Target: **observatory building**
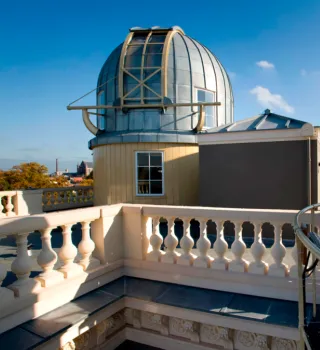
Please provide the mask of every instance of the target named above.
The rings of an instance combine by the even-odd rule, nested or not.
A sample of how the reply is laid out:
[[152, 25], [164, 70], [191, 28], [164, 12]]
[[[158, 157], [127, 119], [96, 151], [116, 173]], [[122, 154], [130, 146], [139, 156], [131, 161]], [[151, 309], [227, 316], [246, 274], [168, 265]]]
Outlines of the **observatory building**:
[[186, 35], [180, 27], [163, 28], [155, 27], [145, 29], [137, 27], [131, 28], [124, 42], [114, 49], [101, 69], [97, 85], [97, 105], [106, 107], [98, 110], [97, 123], [98, 128], [90, 127], [95, 135], [88, 145], [94, 151], [95, 203], [99, 205], [123, 202], [186, 205], [196, 205], [198, 201], [198, 148], [196, 136], [200, 131], [233, 122], [233, 98], [231, 85], [227, 73], [217, 58], [202, 44]]
[[[309, 123], [272, 113], [268, 108], [259, 116], [234, 122], [233, 97], [231, 83], [223, 66], [211, 51], [202, 44], [186, 35], [180, 27], [131, 28], [123, 43], [113, 50], [100, 70], [96, 92], [96, 106], [67, 107], [71, 109], [81, 109], [86, 127], [95, 135], [88, 144], [93, 153], [95, 205], [130, 203], [193, 206], [290, 209], [301, 208], [320, 199], [320, 185], [319, 166], [320, 162], [319, 129]], [[92, 123], [88, 115], [95, 115], [97, 123]]]

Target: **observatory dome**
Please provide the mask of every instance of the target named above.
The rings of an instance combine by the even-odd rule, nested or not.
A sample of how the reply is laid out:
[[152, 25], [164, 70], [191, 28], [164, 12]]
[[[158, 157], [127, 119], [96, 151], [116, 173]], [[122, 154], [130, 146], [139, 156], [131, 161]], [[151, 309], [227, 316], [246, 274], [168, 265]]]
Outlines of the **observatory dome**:
[[[91, 147], [100, 144], [123, 142], [196, 142], [196, 133], [203, 129], [216, 127], [233, 122], [233, 97], [231, 84], [227, 74], [222, 65], [212, 52], [202, 44], [186, 35], [180, 27], [163, 28], [155, 27], [147, 29], [137, 27], [131, 28], [124, 42], [114, 49], [104, 64], [99, 75], [97, 86], [97, 106], [108, 106], [98, 110], [98, 126], [100, 130], [96, 138], [91, 141]], [[197, 127], [202, 109], [203, 121], [201, 127]], [[210, 104], [200, 108], [199, 102]], [[219, 102], [221, 105], [212, 105]]]

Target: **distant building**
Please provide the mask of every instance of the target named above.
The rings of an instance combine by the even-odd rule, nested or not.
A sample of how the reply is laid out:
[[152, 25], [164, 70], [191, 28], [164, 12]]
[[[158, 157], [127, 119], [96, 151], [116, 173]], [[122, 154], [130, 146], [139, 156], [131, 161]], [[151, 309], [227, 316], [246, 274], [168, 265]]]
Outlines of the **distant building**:
[[79, 166], [78, 164], [77, 167], [77, 174], [81, 176], [88, 176], [91, 172], [93, 169], [93, 163], [91, 162], [82, 161]]

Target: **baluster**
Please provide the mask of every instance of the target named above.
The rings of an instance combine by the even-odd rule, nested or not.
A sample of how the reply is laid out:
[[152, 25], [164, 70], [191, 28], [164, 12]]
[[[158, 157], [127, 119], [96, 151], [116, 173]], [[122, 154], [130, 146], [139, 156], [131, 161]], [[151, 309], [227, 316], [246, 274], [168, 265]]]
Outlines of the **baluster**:
[[175, 226], [174, 219], [176, 218], [171, 217], [167, 219], [168, 225], [168, 233], [164, 241], [166, 249], [165, 255], [162, 257], [161, 261], [167, 263], [176, 263], [177, 259], [180, 255], [181, 254], [177, 253], [175, 249], [179, 242], [174, 232], [174, 224]]
[[286, 254], [286, 249], [283, 244], [282, 241], [282, 224], [277, 223], [274, 225], [274, 245], [273, 245], [271, 250], [271, 254], [274, 260], [274, 264], [270, 265], [268, 274], [274, 276], [285, 277], [288, 273], [288, 266], [282, 263], [283, 260]]
[[6, 217], [6, 214], [2, 211], [4, 211], [4, 207], [2, 203], [3, 198], [4, 197], [0, 195], [0, 218], [2, 217]]
[[90, 222], [86, 221], [81, 223], [82, 227], [82, 239], [78, 246], [78, 250], [83, 258], [79, 261], [79, 264], [83, 267], [84, 271], [87, 270], [92, 269], [100, 265], [100, 260], [96, 259], [91, 256], [93, 251], [95, 247], [95, 243], [93, 241], [90, 236]]
[[57, 261], [57, 254], [53, 249], [51, 243], [51, 234], [52, 228], [48, 228], [40, 230], [42, 243], [42, 248], [37, 258], [37, 262], [41, 267], [43, 271], [37, 278], [40, 282], [43, 287], [48, 287], [58, 283], [64, 279], [64, 275], [60, 272], [54, 270], [54, 266]]
[[235, 239], [233, 243], [232, 244], [231, 249], [234, 256], [234, 260], [231, 261], [229, 265], [229, 269], [230, 271], [239, 272], [246, 272], [248, 268], [248, 261], [244, 260], [243, 256], [246, 250], [246, 246], [242, 238], [242, 223], [240, 222], [236, 222], [234, 223], [235, 227]]
[[161, 258], [164, 253], [161, 249], [161, 247], [163, 240], [159, 230], [160, 219], [157, 215], [157, 217], [154, 217], [152, 221], [153, 221], [152, 234], [149, 241], [151, 246], [152, 246], [152, 250], [147, 254], [147, 260], [152, 261], [160, 262]]
[[207, 237], [207, 220], [205, 219], [201, 219], [200, 222], [200, 236], [198, 240], [196, 245], [198, 250], [200, 254], [195, 260], [194, 262], [194, 266], [199, 267], [210, 267], [211, 263], [213, 260], [213, 258], [207, 254], [210, 248], [211, 244], [210, 240]]
[[65, 278], [68, 278], [81, 273], [82, 271], [83, 273], [83, 268], [79, 265], [73, 262], [77, 254], [77, 248], [73, 245], [71, 237], [71, 225], [65, 225], [61, 227], [64, 229], [62, 233], [63, 237], [63, 244], [58, 254], [59, 257], [62, 262], [62, 267], [58, 270], [63, 273]]
[[50, 192], [50, 197], [49, 199], [51, 208], [54, 207], [55, 203], [55, 192]]
[[262, 227], [260, 223], [254, 223], [254, 242], [251, 247], [251, 253], [254, 259], [254, 261], [250, 263], [248, 270], [249, 273], [256, 274], [266, 274], [268, 270], [268, 264], [262, 260], [263, 256], [265, 255], [266, 249], [265, 245], [263, 244], [262, 237]]
[[215, 242], [214, 245], [214, 249], [217, 255], [217, 259], [216, 257], [211, 265], [211, 268], [220, 270], [224, 270], [228, 269], [229, 262], [230, 260], [225, 257], [228, 247], [228, 245], [224, 238], [224, 222], [219, 220], [216, 224], [217, 237]]
[[13, 211], [14, 205], [13, 207], [12, 200], [13, 195], [12, 194], [8, 194], [7, 197], [6, 212], [6, 216], [9, 217], [15, 216], [15, 213]]
[[58, 199], [57, 201], [59, 205], [62, 204], [68, 203], [67, 192], [63, 190], [61, 190], [57, 192], [58, 194]]
[[28, 245], [28, 237], [29, 233], [22, 233], [20, 234], [16, 234], [15, 236], [17, 248], [17, 256], [11, 265], [11, 271], [16, 275], [17, 279], [15, 282], [8, 287], [13, 290], [16, 296], [21, 296], [30, 293], [39, 287], [40, 283], [34, 279], [30, 279], [29, 277], [33, 266], [32, 259], [28, 254], [27, 243]]
[[[1, 302], [0, 304], [4, 306], [4, 307], [8, 306], [8, 303], [12, 302], [14, 299], [14, 295], [13, 291], [12, 291], [7, 288], [1, 287], [2, 282], [5, 278], [7, 274], [7, 269], [6, 271], [5, 265], [0, 263], [0, 298]], [[1, 306], [0, 308], [1, 310]]]
[[293, 248], [292, 247], [291, 255], [293, 259], [294, 263], [290, 268], [290, 276], [296, 278], [297, 278], [298, 274], [298, 255], [297, 244], [297, 240], [295, 237], [295, 244]]
[[180, 245], [183, 251], [183, 252], [177, 260], [177, 264], [182, 265], [190, 266], [193, 265], [193, 262], [196, 257], [195, 255], [191, 253], [192, 249], [194, 245], [194, 241], [191, 236], [190, 233], [190, 219], [184, 217], [183, 222], [183, 232], [184, 230], [183, 236], [180, 242]]

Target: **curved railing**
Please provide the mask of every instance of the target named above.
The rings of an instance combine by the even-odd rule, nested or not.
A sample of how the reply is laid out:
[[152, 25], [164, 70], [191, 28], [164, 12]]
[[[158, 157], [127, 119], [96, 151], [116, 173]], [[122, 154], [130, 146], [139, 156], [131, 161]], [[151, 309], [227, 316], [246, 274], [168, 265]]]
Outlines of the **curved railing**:
[[[308, 230], [310, 234], [317, 226], [319, 229], [319, 223], [315, 221], [315, 212], [320, 206], [320, 202], [309, 206], [299, 211], [295, 217], [293, 226], [296, 237], [298, 257], [298, 272], [299, 294], [299, 319], [300, 341], [300, 349], [303, 350], [306, 346], [308, 350], [313, 350], [312, 340], [308, 335], [306, 331], [305, 305], [306, 271], [310, 271], [316, 270], [317, 261], [320, 260], [320, 246], [318, 246], [310, 239], [309, 235], [305, 233], [301, 227], [302, 225], [302, 219], [303, 215], [311, 211], [310, 225]], [[313, 317], [316, 318], [317, 311], [316, 298], [316, 272], [313, 272], [312, 276], [313, 304]], [[311, 267], [308, 266], [309, 258], [307, 261], [303, 261], [302, 255], [305, 248], [312, 257]], [[320, 234], [319, 230], [316, 234]]]

